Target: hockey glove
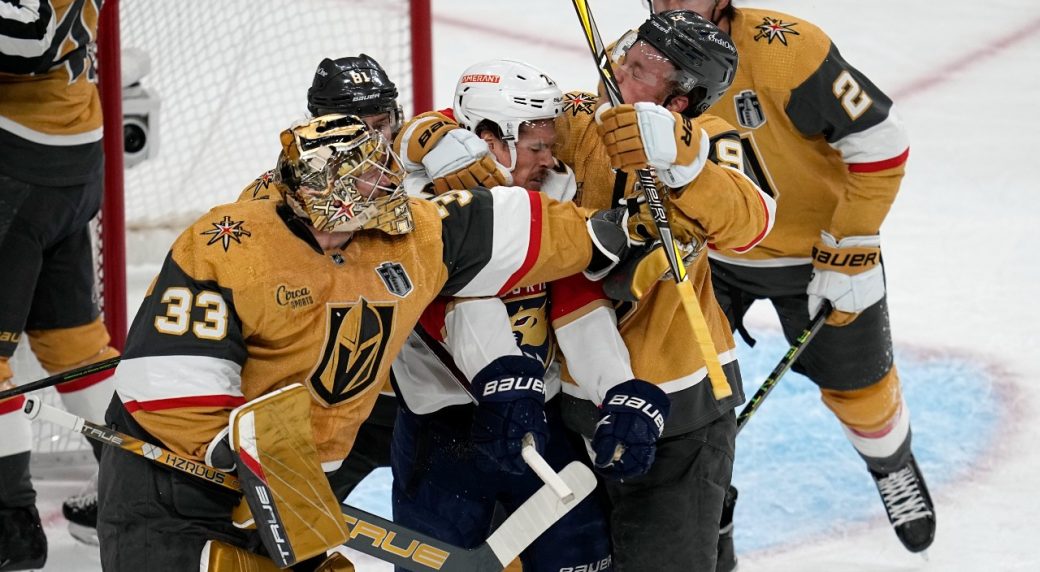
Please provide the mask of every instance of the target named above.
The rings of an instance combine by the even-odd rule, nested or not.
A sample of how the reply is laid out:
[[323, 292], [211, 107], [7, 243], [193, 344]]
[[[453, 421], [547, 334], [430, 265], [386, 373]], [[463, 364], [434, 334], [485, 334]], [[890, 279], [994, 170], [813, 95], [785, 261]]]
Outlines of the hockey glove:
[[864, 310], [881, 300], [886, 295], [879, 236], [850, 236], [838, 241], [828, 232], [822, 231], [820, 240], [814, 246], [812, 252], [814, 272], [807, 289], [808, 297], [808, 309], [810, 318], [817, 315], [824, 299], [831, 301], [834, 309], [826, 321], [828, 325], [840, 327], [849, 324]]
[[[665, 196], [665, 207], [669, 224], [674, 240], [685, 246], [684, 250], [697, 250], [704, 242], [706, 233], [696, 221], [690, 218], [671, 203], [670, 199]], [[655, 222], [644, 197], [640, 197], [627, 199], [630, 214], [627, 223], [627, 229], [631, 240], [638, 242], [644, 242], [659, 239], [659, 234]]]
[[478, 401], [472, 424], [472, 440], [476, 448], [488, 457], [479, 465], [486, 469], [499, 470], [514, 474], [522, 474], [527, 467], [522, 457], [523, 437], [530, 433], [540, 454], [544, 453], [548, 435], [548, 427], [544, 411], [545, 389], [543, 380], [544, 368], [538, 360], [524, 356], [501, 356], [482, 369], [473, 379], [471, 384], [472, 390]]
[[460, 127], [457, 123], [439, 112], [427, 112], [414, 118], [407, 123], [395, 139], [394, 149], [402, 159], [403, 165], [408, 172], [424, 170], [432, 181], [438, 194], [451, 190], [468, 190], [480, 186], [490, 188], [496, 186], [512, 184], [508, 171], [494, 160], [485, 142], [473, 133]]
[[704, 167], [709, 149], [709, 141], [706, 133], [686, 117], [648, 101], [611, 107], [604, 105], [597, 110], [596, 117], [598, 131], [606, 147], [613, 168], [631, 172], [651, 166], [657, 169], [657, 176], [670, 188], [681, 188], [693, 181]]
[[205, 452], [204, 459], [206, 464], [225, 472], [232, 472], [236, 470], [237, 462], [229, 441], [229, 427], [225, 427], [210, 442]]
[[666, 393], [655, 385], [639, 379], [632, 379], [612, 388], [607, 392], [601, 407], [601, 416], [594, 433], [591, 444], [596, 469], [605, 477], [616, 479], [637, 477], [648, 472], [655, 458], [656, 442], [663, 430], [670, 408], [670, 400]]
[[[603, 282], [603, 292], [612, 300], [635, 302], [639, 300], [661, 280], [672, 280], [673, 275], [666, 254], [659, 240], [633, 247], [626, 258], [619, 263], [609, 274]], [[688, 245], [678, 245], [684, 265], [688, 266], [699, 252]]]

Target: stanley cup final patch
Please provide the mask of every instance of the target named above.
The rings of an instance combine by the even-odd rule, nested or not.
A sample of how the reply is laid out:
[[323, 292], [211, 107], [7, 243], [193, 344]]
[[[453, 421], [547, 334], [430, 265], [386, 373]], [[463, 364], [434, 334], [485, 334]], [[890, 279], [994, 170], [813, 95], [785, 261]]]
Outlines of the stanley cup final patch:
[[396, 296], [403, 298], [413, 290], [413, 285], [404, 267], [399, 263], [384, 262], [375, 269], [382, 280], [388, 291]]
[[757, 95], [753, 90], [745, 90], [738, 93], [734, 98], [735, 107], [737, 120], [740, 126], [750, 129], [754, 129], [759, 127], [765, 123], [766, 119]]

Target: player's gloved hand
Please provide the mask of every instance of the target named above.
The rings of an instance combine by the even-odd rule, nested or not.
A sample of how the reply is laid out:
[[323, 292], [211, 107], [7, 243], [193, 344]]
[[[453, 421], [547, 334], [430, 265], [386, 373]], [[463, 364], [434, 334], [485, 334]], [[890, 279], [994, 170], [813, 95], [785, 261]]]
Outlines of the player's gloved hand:
[[231, 448], [229, 440], [229, 431], [230, 427], [226, 427], [212, 439], [207, 447], [204, 458], [206, 464], [223, 471], [227, 472], [231, 472], [235, 470], [237, 465], [236, 458]]
[[[629, 213], [626, 225], [630, 239], [636, 244], [659, 239], [659, 234], [655, 222], [644, 197], [641, 195], [635, 198], [627, 199], [626, 207]], [[689, 246], [693, 250], [698, 249], [705, 242], [706, 233], [699, 223], [674, 206], [669, 198], [665, 198], [664, 202], [667, 216], [674, 240], [685, 246]]]
[[594, 433], [591, 444], [594, 465], [601, 474], [609, 478], [619, 479], [636, 477], [648, 472], [655, 458], [656, 442], [663, 430], [665, 421], [670, 411], [670, 400], [666, 393], [654, 384], [638, 379], [632, 379], [612, 388], [607, 392], [601, 407], [601, 416]]
[[487, 143], [446, 116], [438, 112], [427, 112], [408, 121], [394, 140], [394, 149], [402, 159], [404, 168], [409, 172], [424, 170], [432, 181], [438, 194], [451, 190], [467, 190], [480, 186], [489, 188], [512, 183], [511, 177], [506, 169], [495, 161], [488, 148]]
[[879, 236], [849, 236], [838, 241], [826, 231], [821, 231], [821, 240], [814, 244], [812, 253], [814, 270], [813, 276], [807, 288], [809, 317], [814, 317], [819, 310], [824, 299], [829, 300], [834, 308], [827, 320], [827, 325], [842, 326], [849, 324], [864, 310], [881, 300], [885, 294], [885, 284], [881, 256]]
[[496, 359], [486, 366], [473, 378], [471, 387], [478, 401], [472, 424], [472, 439], [476, 448], [489, 458], [479, 465], [514, 474], [522, 474], [527, 468], [522, 456], [523, 437], [527, 434], [532, 434], [538, 452], [543, 455], [548, 437], [548, 428], [544, 410], [545, 390], [543, 378], [545, 369], [538, 360], [524, 356], [504, 356]]
[[592, 257], [583, 274], [590, 280], [596, 281], [606, 277], [617, 264], [629, 255], [632, 247], [640, 243], [632, 240], [627, 229], [629, 217], [625, 206], [612, 209], [607, 209], [594, 212], [587, 221], [587, 227], [594, 246]]
[[[603, 281], [603, 291], [609, 299], [634, 302], [639, 300], [661, 280], [673, 280], [673, 275], [665, 252], [659, 240], [635, 246], [630, 249], [627, 257], [614, 267]], [[693, 249], [691, 245], [676, 244], [682, 261], [687, 267], [699, 252]]]
[[631, 172], [651, 166], [656, 168], [658, 177], [670, 188], [681, 188], [693, 181], [700, 173], [706, 163], [709, 147], [708, 135], [686, 117], [649, 102], [640, 102], [633, 104], [625, 104], [614, 107], [602, 106], [596, 112], [597, 129], [605, 145], [613, 168]]

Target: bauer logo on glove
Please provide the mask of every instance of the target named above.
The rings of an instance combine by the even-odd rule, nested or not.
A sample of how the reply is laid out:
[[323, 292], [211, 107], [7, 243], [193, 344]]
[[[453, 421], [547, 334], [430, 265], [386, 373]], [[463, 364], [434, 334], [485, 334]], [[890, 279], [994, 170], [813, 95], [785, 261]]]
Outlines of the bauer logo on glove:
[[852, 322], [861, 312], [880, 301], [885, 296], [885, 286], [879, 236], [848, 236], [839, 241], [825, 230], [812, 250], [814, 273], [807, 288], [809, 317], [816, 316], [824, 299], [832, 301], [833, 309], [826, 323], [832, 326], [843, 326]]

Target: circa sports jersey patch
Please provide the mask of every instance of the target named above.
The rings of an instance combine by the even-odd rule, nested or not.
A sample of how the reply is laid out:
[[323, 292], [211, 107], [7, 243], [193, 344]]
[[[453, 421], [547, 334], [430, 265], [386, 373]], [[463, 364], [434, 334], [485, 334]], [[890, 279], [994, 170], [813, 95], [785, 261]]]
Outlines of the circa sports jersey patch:
[[241, 244], [241, 238], [251, 236], [251, 233], [242, 227], [245, 221], [232, 221], [229, 215], [225, 215], [221, 221], [209, 223], [215, 228], [199, 233], [202, 235], [210, 235], [211, 237], [207, 243], [208, 246], [220, 242], [225, 252], [228, 250], [232, 241]]
[[753, 38], [756, 42], [760, 39], [765, 38], [770, 45], [775, 38], [782, 44], [788, 46], [787, 34], [795, 36], [800, 35], [799, 32], [793, 30], [792, 27], [798, 24], [794, 22], [784, 22], [778, 18], [763, 17], [763, 23], [757, 26], [758, 34]]
[[384, 262], [375, 269], [377, 273], [390, 293], [403, 298], [413, 290], [413, 285], [404, 267], [399, 263]]
[[562, 109], [564, 113], [569, 112], [574, 116], [578, 116], [580, 114], [584, 114], [588, 115], [593, 113], [595, 104], [597, 99], [587, 94], [571, 92], [564, 94], [563, 101], [563, 105]]
[[758, 128], [766, 122], [759, 98], [753, 90], [744, 90], [734, 96], [734, 100], [737, 120], [740, 125], [746, 128], [753, 129]]
[[379, 370], [393, 332], [397, 307], [396, 303], [371, 303], [362, 297], [356, 303], [327, 304], [326, 335], [320, 360], [307, 379], [315, 396], [329, 406], [338, 405], [355, 399], [377, 384]]
[[312, 305], [314, 304], [314, 300], [308, 287], [294, 287], [283, 284], [279, 284], [276, 289], [275, 298], [277, 304], [294, 310]]

